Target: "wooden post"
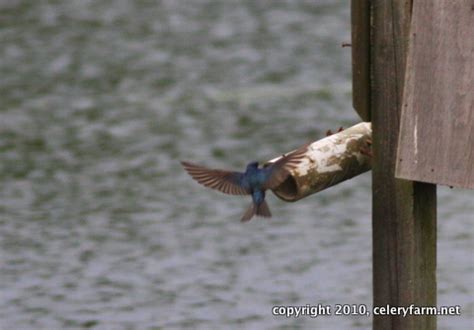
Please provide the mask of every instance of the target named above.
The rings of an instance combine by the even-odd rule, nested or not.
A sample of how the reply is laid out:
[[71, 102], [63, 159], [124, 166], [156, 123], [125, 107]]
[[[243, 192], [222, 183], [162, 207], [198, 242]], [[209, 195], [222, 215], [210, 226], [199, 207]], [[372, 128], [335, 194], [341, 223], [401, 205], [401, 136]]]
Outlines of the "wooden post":
[[[395, 169], [405, 69], [412, 4], [412, 0], [387, 0], [385, 1], [371, 1], [371, 40], [370, 69], [371, 73], [370, 92], [371, 101], [370, 105], [373, 133], [373, 306], [409, 306], [413, 304], [417, 306], [436, 306], [436, 185], [395, 179]], [[436, 329], [436, 316], [409, 316], [405, 317], [397, 315], [383, 316], [374, 316], [372, 329]]]
[[370, 7], [369, 0], [351, 0], [351, 18], [352, 68], [352, 73], [353, 107], [359, 115], [365, 121], [370, 121], [370, 46]]

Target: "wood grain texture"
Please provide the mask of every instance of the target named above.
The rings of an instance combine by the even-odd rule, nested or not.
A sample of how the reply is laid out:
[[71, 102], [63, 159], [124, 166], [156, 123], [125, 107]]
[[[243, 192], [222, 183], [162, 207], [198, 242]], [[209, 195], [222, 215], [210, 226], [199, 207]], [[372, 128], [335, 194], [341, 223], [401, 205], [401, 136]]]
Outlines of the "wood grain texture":
[[[396, 158], [408, 39], [412, 2], [407, 0], [371, 1], [371, 105], [373, 136], [373, 259], [373, 306], [408, 306], [412, 304], [420, 306], [436, 306], [436, 185], [395, 179]], [[374, 316], [373, 329], [436, 329], [436, 316]]]
[[351, 18], [352, 60], [353, 88], [353, 107], [362, 119], [364, 121], [371, 121], [370, 114], [370, 63], [370, 9], [369, 0], [351, 0]]
[[414, 2], [412, 28], [410, 34], [410, 48], [408, 57], [406, 77], [396, 171], [396, 176], [400, 178], [474, 189], [474, 0], [419, 0]]

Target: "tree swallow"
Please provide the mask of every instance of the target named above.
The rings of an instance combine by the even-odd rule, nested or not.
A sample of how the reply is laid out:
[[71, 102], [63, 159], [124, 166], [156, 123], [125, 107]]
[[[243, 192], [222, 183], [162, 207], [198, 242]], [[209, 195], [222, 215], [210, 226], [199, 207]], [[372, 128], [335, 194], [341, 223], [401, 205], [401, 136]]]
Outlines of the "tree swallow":
[[288, 176], [291, 170], [295, 168], [303, 158], [307, 149], [306, 145], [286, 155], [284, 155], [275, 162], [265, 167], [259, 168], [259, 162], [252, 162], [248, 164], [244, 173], [217, 169], [210, 169], [188, 162], [182, 161], [181, 163], [190, 176], [199, 183], [207, 187], [218, 190], [224, 193], [234, 195], [252, 195], [252, 203], [241, 218], [241, 222], [247, 222], [255, 215], [265, 217], [271, 217], [271, 213], [265, 200], [265, 191], [268, 189], [273, 189], [280, 185]]

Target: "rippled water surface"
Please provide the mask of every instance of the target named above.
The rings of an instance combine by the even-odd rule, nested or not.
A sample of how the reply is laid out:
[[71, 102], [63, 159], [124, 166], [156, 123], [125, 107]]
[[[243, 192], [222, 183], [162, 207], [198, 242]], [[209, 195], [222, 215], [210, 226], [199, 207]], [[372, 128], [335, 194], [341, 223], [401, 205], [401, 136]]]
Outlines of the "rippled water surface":
[[[244, 225], [238, 221], [250, 199], [226, 196], [200, 187], [186, 175], [177, 162], [183, 158], [214, 167], [242, 168], [250, 160], [265, 160], [325, 134], [326, 130], [354, 124], [359, 121], [351, 106], [350, 49], [340, 45], [350, 40], [348, 1], [219, 1], [213, 0], [111, 1], [0, 1], [0, 263], [0, 324], [2, 329], [48, 329], [95, 328], [99, 329], [210, 328], [262, 329], [267, 328], [370, 328], [371, 319], [363, 316], [286, 318], [271, 316], [271, 306], [344, 303], [371, 304], [371, 179], [368, 173], [292, 205], [268, 196], [274, 216], [270, 221], [259, 219]], [[439, 317], [440, 329], [469, 328], [474, 320], [474, 272], [473, 191], [439, 188], [438, 305], [462, 305], [461, 317]]]

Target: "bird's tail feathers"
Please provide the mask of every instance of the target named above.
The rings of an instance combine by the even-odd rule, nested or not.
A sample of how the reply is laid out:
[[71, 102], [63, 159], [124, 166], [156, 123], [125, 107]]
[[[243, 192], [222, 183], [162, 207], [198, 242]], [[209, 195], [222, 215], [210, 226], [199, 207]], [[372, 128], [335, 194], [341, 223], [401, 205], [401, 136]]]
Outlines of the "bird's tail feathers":
[[255, 203], [251, 203], [251, 204], [248, 208], [244, 214], [241, 219], [241, 222], [246, 222], [250, 221], [252, 217], [256, 214], [257, 208]]
[[269, 209], [268, 205], [265, 200], [258, 206], [256, 213], [257, 216], [267, 217], [271, 217], [272, 215]]
[[244, 214], [241, 219], [241, 222], [245, 222], [250, 221], [253, 216], [255, 215], [265, 217], [271, 217], [271, 213], [269, 209], [268, 205], [265, 200], [258, 206], [254, 203], [252, 203], [248, 208]]

